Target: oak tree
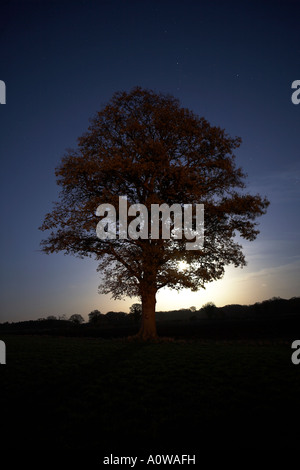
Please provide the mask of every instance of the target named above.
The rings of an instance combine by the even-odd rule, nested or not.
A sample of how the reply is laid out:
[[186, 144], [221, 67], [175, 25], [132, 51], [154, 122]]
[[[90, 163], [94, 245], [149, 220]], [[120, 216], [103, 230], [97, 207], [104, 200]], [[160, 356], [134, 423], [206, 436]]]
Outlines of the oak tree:
[[80, 324], [84, 322], [84, 317], [83, 319], [82, 315], [78, 314], [72, 314], [69, 319], [69, 321], [74, 323], [75, 324]]
[[[42, 248], [45, 253], [63, 252], [81, 257], [94, 257], [99, 263], [98, 270], [103, 276], [103, 281], [99, 287], [99, 293], [111, 293], [114, 299], [125, 296], [139, 297], [142, 304], [142, 321], [138, 336], [144, 340], [156, 338], [155, 306], [157, 291], [166, 286], [172, 289], [188, 288], [195, 291], [222, 277], [226, 265], [244, 266], [246, 262], [239, 239], [254, 240], [258, 234], [256, 218], [265, 213], [269, 202], [258, 194], [252, 195], [245, 191], [245, 174], [236, 164], [233, 152], [241, 144], [241, 138], [231, 138], [223, 129], [209, 124], [204, 118], [181, 106], [178, 100], [172, 96], [137, 87], [129, 92], [117, 92], [107, 104], [94, 116], [86, 133], [79, 138], [77, 148], [67, 152], [56, 170], [57, 182], [61, 189], [60, 196], [51, 213], [47, 214], [41, 229], [50, 231], [48, 237], [42, 241]], [[150, 230], [150, 219], [148, 236], [100, 239], [95, 232], [99, 217], [95, 214], [99, 204], [110, 204], [116, 208], [117, 220], [119, 196], [126, 196], [128, 205], [143, 204], [151, 215], [152, 204], [185, 205], [204, 204], [205, 220], [204, 242], [201, 249], [187, 250], [185, 233], [181, 238], [152, 238]], [[121, 229], [116, 221], [116, 234]]]

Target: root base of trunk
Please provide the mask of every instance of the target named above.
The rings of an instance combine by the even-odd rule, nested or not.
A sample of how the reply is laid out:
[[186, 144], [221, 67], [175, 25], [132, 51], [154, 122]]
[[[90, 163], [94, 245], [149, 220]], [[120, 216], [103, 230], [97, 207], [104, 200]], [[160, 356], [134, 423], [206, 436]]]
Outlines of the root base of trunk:
[[159, 338], [157, 334], [155, 335], [151, 335], [143, 334], [143, 332], [140, 332], [135, 335], [128, 337], [129, 340], [137, 341], [142, 342], [158, 342], [159, 340]]

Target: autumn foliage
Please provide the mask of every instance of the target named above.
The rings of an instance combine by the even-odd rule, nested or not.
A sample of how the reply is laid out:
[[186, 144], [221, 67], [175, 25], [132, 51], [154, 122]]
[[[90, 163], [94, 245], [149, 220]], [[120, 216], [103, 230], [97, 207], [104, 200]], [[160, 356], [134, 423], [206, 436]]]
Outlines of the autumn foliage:
[[[255, 219], [266, 212], [268, 201], [259, 195], [250, 195], [245, 190], [245, 174], [236, 164], [233, 152], [241, 143], [241, 138], [232, 138], [222, 129], [210, 125], [205, 119], [182, 107], [176, 98], [137, 87], [129, 92], [117, 92], [106, 106], [94, 116], [86, 133], [78, 139], [78, 148], [67, 152], [56, 171], [57, 181], [61, 189], [60, 198], [51, 213], [47, 215], [41, 229], [51, 231], [41, 245], [46, 254], [60, 251], [82, 257], [94, 257], [99, 263], [98, 269], [105, 279], [99, 288], [101, 293], [111, 293], [114, 299], [126, 296], [141, 298], [142, 307], [142, 324], [139, 336], [143, 339], [156, 339], [155, 306], [157, 291], [165, 286], [174, 289], [188, 288], [194, 291], [204, 287], [206, 283], [223, 277], [225, 265], [244, 266], [245, 260], [241, 246], [235, 235], [248, 240], [254, 240], [258, 233]], [[96, 235], [96, 226], [99, 220], [96, 214], [97, 206], [106, 203], [111, 204], [118, 209], [118, 196], [127, 196], [128, 204], [141, 203], [151, 210], [151, 204], [204, 204], [205, 216], [204, 246], [201, 250], [185, 250], [186, 239], [151, 239], [151, 233], [147, 239], [113, 239], [101, 240]], [[185, 261], [187, 268], [183, 270], [179, 269], [180, 261]]]

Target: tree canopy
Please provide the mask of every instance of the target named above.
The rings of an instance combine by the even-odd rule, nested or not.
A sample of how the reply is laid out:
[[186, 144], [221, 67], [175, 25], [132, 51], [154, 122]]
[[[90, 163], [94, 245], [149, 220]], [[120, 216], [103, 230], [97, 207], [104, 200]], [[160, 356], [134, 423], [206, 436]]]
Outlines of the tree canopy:
[[[98, 270], [104, 279], [99, 288], [100, 293], [111, 293], [113, 298], [120, 298], [124, 296], [139, 297], [142, 303], [142, 324], [139, 336], [144, 339], [156, 338], [155, 313], [156, 292], [164, 286], [175, 289], [188, 288], [194, 291], [204, 287], [206, 283], [223, 277], [225, 265], [244, 266], [246, 262], [241, 246], [236, 235], [252, 242], [259, 233], [255, 219], [266, 212], [269, 201], [257, 194], [252, 195], [245, 191], [245, 173], [236, 165], [234, 151], [241, 143], [241, 138], [231, 138], [223, 129], [209, 124], [204, 118], [181, 106], [178, 100], [172, 96], [137, 87], [129, 92], [116, 92], [108, 103], [93, 118], [87, 131], [78, 140], [78, 148], [67, 151], [56, 171], [57, 182], [61, 189], [60, 196], [51, 213], [47, 214], [41, 230], [50, 230], [48, 238], [42, 241], [42, 248], [45, 253], [63, 252], [81, 257], [94, 257], [99, 263]], [[185, 234], [181, 239], [151, 238], [150, 227], [148, 238], [98, 239], [96, 229], [99, 219], [95, 212], [100, 204], [112, 204], [115, 208], [118, 217], [119, 196], [127, 196], [127, 205], [142, 204], [150, 211], [154, 204], [204, 205], [204, 244], [200, 250], [187, 250]], [[185, 262], [185, 269], [180, 269], [181, 262]], [[134, 220], [135, 216], [129, 216], [127, 220]], [[121, 230], [117, 223], [116, 231]]]

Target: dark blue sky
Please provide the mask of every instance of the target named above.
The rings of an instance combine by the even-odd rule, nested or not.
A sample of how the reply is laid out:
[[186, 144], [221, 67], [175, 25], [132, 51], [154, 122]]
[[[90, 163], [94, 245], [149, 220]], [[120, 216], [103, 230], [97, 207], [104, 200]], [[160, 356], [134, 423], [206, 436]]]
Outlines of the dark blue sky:
[[230, 303], [251, 303], [275, 296], [288, 298], [299, 295], [299, 256], [300, 106], [291, 102], [291, 83], [300, 78], [300, 1], [130, 1], [124, 1], [14, 1], [1, 3], [0, 46], [1, 50], [0, 79], [5, 81], [7, 90], [6, 105], [0, 105], [1, 206], [1, 304], [0, 321], [14, 321], [56, 315], [79, 313], [85, 316], [96, 307], [105, 313], [109, 310], [127, 310], [134, 300], [114, 301], [97, 293], [97, 286], [101, 281], [96, 272], [96, 262], [57, 255], [47, 256], [39, 252], [39, 244], [44, 235], [38, 229], [58, 194], [54, 171], [66, 149], [75, 146], [77, 137], [86, 131], [91, 117], [119, 90], [129, 90], [137, 85], [172, 94], [180, 99], [182, 105], [203, 116], [212, 124], [222, 126], [231, 136], [241, 136], [243, 143], [236, 153], [238, 163], [248, 174], [249, 189], [267, 196], [271, 203], [267, 215], [259, 219], [261, 232], [256, 242], [243, 244], [249, 265], [244, 270], [229, 268], [223, 280], [215, 282], [195, 295], [186, 291], [176, 294], [166, 290], [158, 295], [157, 310], [201, 305], [212, 300], [219, 306]]

